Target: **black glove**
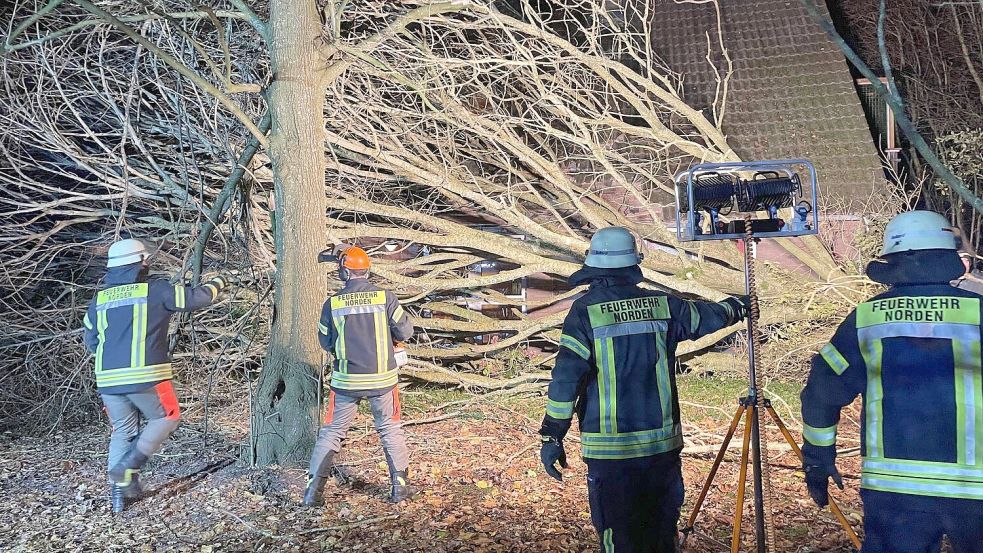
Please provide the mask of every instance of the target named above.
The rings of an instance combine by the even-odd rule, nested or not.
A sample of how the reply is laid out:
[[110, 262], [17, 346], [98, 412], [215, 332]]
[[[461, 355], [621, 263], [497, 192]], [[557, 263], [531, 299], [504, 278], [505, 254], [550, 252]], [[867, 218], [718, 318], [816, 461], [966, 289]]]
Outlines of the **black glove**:
[[546, 473], [557, 480], [562, 482], [562, 473], [554, 466], [558, 461], [561, 468], [568, 468], [566, 457], [562, 442], [553, 436], [541, 435], [542, 444], [540, 454]]
[[746, 295], [741, 296], [726, 298], [723, 302], [730, 306], [734, 311], [736, 320], [742, 320], [747, 318], [750, 313], [751, 305], [750, 297]]
[[808, 465], [804, 466], [806, 484], [808, 489], [809, 495], [820, 508], [826, 507], [829, 501], [828, 492], [828, 481], [831, 476], [833, 481], [841, 491], [844, 488], [842, 479], [835, 466], [831, 464], [826, 466], [820, 465]]

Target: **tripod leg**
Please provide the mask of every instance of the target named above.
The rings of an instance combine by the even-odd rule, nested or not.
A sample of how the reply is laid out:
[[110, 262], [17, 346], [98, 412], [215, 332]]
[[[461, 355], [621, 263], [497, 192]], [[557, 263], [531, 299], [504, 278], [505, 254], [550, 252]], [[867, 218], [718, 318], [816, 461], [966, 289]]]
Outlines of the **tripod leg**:
[[738, 553], [740, 546], [740, 538], [744, 499], [746, 486], [748, 460], [750, 449], [751, 430], [755, 407], [753, 405], [746, 408], [745, 413], [745, 429], [743, 437], [737, 494], [731, 548], [732, 553]]
[[[829, 506], [831, 511], [837, 519], [858, 551], [861, 549], [862, 544], [849, 522], [845, 517], [833, 498], [829, 496]], [[772, 406], [766, 404], [766, 408], [795, 454], [802, 463], [803, 455], [799, 447], [791, 434]]]
[[720, 449], [717, 454], [707, 478], [702, 488], [692, 512], [683, 531], [685, 537], [693, 528], [719, 468], [742, 416], [746, 408], [742, 402], [738, 407], [724, 439]]
[[748, 411], [752, 414], [751, 435], [752, 484], [756, 544], [757, 553], [767, 553], [769, 548], [774, 552], [769, 539], [769, 522], [766, 518], [766, 513], [770, 513], [770, 509], [766, 508], [766, 502], [771, 498], [765, 494], [764, 487], [768, 459], [764, 458], [766, 446], [761, 443], [762, 419], [761, 408], [757, 404]]

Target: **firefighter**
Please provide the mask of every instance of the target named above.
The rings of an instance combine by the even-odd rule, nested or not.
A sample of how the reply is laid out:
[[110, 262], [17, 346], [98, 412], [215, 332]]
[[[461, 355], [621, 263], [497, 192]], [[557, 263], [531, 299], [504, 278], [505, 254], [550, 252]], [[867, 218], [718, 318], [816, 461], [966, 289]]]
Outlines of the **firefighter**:
[[[103, 287], [91, 302], [84, 317], [84, 341], [88, 350], [95, 355], [95, 372], [96, 384], [112, 425], [108, 462], [113, 513], [119, 513], [142, 494], [139, 476], [141, 469], [178, 425], [180, 413], [172, 382], [173, 375], [168, 342], [169, 323], [173, 313], [194, 311], [211, 305], [228, 283], [225, 277], [217, 277], [198, 287], [169, 284], [166, 280], [149, 279], [150, 255], [144, 243], [135, 239], [124, 239], [111, 244]], [[145, 423], [141, 432], [141, 417]]]
[[862, 395], [861, 440], [862, 470], [860, 494], [864, 505], [865, 553], [926, 553], [939, 550], [944, 533], [957, 553], [983, 553], [983, 375], [981, 371], [981, 296], [950, 286], [950, 281], [965, 273], [947, 219], [928, 210], [902, 213], [887, 224], [882, 255], [865, 269], [870, 279], [888, 286], [888, 290], [857, 306], [839, 326], [832, 338], [813, 359], [807, 384], [801, 394], [806, 482], [811, 497], [821, 507], [828, 503], [828, 482], [830, 478], [842, 489], [842, 480], [835, 466], [837, 426], [841, 409]]
[[574, 302], [563, 324], [560, 347], [549, 388], [546, 412], [541, 429], [541, 459], [547, 474], [560, 481], [563, 477], [555, 465], [568, 468], [563, 442], [575, 411], [579, 420], [583, 457], [589, 470], [587, 479], [591, 516], [604, 552], [675, 552], [677, 537], [676, 526], [684, 494], [680, 455], [683, 441], [674, 370], [676, 345], [681, 341], [698, 338], [740, 321], [746, 316], [748, 301], [731, 297], [719, 303], [689, 301], [638, 286], [643, 280], [635, 239], [626, 228], [611, 227], [598, 230], [592, 238], [583, 267], [569, 278], [571, 286], [589, 285], [588, 291]]
[[389, 500], [395, 504], [406, 499], [412, 494], [408, 484], [409, 455], [400, 419], [397, 360], [394, 344], [411, 338], [413, 331], [412, 321], [392, 292], [381, 289], [368, 281], [371, 263], [365, 251], [358, 247], [350, 247], [339, 256], [339, 275], [345, 286], [323, 304], [318, 336], [322, 348], [334, 355], [327, 412], [312, 455], [303, 505], [308, 506], [322, 505], [324, 485], [332, 470], [334, 459], [363, 399], [368, 400], [374, 419], [375, 427], [380, 436], [389, 470], [391, 483]]

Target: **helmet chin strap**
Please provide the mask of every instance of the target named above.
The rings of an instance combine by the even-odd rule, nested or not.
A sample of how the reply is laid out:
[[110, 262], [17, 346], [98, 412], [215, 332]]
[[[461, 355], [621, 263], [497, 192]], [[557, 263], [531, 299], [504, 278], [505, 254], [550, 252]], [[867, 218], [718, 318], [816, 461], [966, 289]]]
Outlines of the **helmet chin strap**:
[[346, 255], [346, 251], [341, 251], [338, 256], [339, 275], [339, 279], [343, 282], [347, 282], [350, 278], [350, 273], [344, 265]]

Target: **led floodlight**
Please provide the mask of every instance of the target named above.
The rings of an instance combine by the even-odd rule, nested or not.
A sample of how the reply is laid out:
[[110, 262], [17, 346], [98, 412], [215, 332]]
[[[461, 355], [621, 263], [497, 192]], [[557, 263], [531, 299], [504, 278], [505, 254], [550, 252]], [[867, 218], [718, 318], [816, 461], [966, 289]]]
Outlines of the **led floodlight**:
[[[751, 220], [751, 229], [757, 238], [799, 236], [817, 233], [819, 223], [816, 200], [818, 193], [815, 167], [808, 160], [778, 160], [697, 165], [675, 176], [677, 237], [680, 241], [703, 240], [742, 239], [746, 230], [743, 218], [726, 221], [721, 219], [737, 213], [761, 215]], [[780, 210], [789, 210], [783, 217]]]

